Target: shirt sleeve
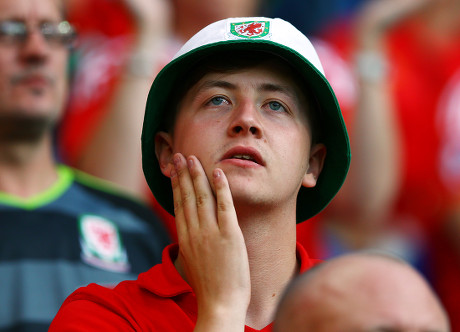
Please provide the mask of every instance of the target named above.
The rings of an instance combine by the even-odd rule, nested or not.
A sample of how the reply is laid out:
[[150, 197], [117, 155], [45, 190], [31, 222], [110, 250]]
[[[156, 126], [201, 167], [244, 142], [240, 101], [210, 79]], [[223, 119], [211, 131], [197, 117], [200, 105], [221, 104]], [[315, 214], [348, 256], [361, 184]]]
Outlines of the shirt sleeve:
[[54, 319], [48, 331], [53, 332], [76, 332], [78, 331], [83, 332], [118, 331], [135, 331], [132, 325], [121, 316], [107, 308], [105, 308], [96, 303], [86, 300], [77, 300], [69, 303], [62, 307]]
[[138, 331], [135, 320], [130, 315], [122, 299], [109, 288], [93, 284], [88, 285], [77, 290], [66, 299], [52, 322], [48, 331], [53, 332], [78, 332], [123, 331]]

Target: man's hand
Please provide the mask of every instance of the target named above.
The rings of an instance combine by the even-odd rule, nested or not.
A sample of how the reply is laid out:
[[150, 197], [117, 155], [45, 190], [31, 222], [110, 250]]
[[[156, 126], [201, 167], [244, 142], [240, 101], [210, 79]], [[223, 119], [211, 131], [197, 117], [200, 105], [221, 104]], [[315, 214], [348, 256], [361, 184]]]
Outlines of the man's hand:
[[154, 36], [158, 35], [162, 35], [167, 32], [171, 25], [172, 15], [172, 6], [169, 0], [119, 0], [125, 5], [133, 20], [138, 28], [145, 31]]
[[202, 330], [235, 331], [244, 329], [247, 308], [250, 300], [250, 281], [248, 256], [242, 232], [239, 226], [227, 178], [221, 169], [214, 169], [212, 176], [212, 181], [215, 197], [207, 177], [197, 157], [191, 156], [186, 159], [180, 154], [176, 154], [173, 159], [175, 168], [171, 175], [179, 248], [178, 262], [197, 297], [198, 309], [198, 319], [195, 331]]
[[379, 47], [382, 41], [389, 29], [411, 16], [422, 10], [434, 0], [373, 0], [365, 4], [359, 13], [356, 19], [357, 24], [356, 31], [357, 38], [360, 43], [362, 48], [370, 48]]
[[131, 68], [137, 68], [134, 72], [140, 76], [144, 76], [152, 80], [154, 75], [162, 67], [166, 52], [165, 47], [167, 41], [173, 33], [172, 27], [173, 13], [172, 5], [169, 0], [118, 0], [126, 7], [127, 11], [130, 15], [134, 24], [134, 41], [133, 48], [130, 53], [131, 55]]

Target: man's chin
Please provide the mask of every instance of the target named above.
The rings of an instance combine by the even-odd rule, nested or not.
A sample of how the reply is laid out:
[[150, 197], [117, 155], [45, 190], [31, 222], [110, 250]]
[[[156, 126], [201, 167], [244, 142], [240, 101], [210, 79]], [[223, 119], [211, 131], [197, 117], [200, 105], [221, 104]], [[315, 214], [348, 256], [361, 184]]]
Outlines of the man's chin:
[[250, 185], [238, 184], [238, 183], [230, 186], [233, 200], [235, 204], [251, 205], [255, 205], [262, 204], [266, 201], [266, 197], [263, 194], [263, 190], [261, 190], [260, 186], [257, 188]]
[[48, 115], [13, 114], [2, 114], [0, 117], [0, 139], [4, 142], [8, 141], [13, 142], [33, 142], [41, 139], [45, 133], [49, 132], [55, 126], [55, 119]]

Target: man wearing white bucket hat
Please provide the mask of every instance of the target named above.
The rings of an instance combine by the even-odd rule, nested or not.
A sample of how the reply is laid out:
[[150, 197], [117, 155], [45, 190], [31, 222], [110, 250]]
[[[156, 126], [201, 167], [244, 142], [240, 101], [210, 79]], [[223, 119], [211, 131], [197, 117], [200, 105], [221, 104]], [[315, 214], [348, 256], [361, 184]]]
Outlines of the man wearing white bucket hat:
[[66, 300], [52, 324], [50, 331], [74, 330], [97, 331], [116, 328], [121, 330], [182, 331], [202, 330], [235, 331], [270, 330], [275, 309], [283, 289], [292, 278], [317, 263], [296, 241], [296, 223], [310, 218], [322, 210], [340, 189], [349, 167], [350, 155], [348, 136], [335, 96], [326, 79], [314, 48], [306, 37], [285, 20], [260, 17], [226, 19], [207, 26], [188, 41], [169, 64], [157, 75], [148, 97], [142, 135], [143, 170], [148, 183], [157, 200], [166, 210], [175, 215], [179, 242], [166, 248], [163, 254], [163, 262], [139, 276], [138, 280], [121, 282], [115, 289], [108, 289], [94, 284], [78, 290]]

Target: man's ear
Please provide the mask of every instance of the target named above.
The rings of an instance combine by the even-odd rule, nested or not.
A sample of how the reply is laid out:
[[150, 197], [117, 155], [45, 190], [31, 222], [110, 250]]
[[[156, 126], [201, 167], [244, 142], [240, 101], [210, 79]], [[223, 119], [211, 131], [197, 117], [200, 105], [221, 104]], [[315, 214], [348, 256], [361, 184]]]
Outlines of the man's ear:
[[165, 176], [170, 177], [170, 173], [174, 166], [172, 160], [173, 155], [172, 140], [171, 135], [165, 132], [158, 132], [155, 137], [155, 153], [157, 158], [159, 162], [160, 168], [162, 172]]
[[315, 144], [310, 151], [310, 155], [308, 168], [306, 173], [302, 181], [302, 186], [310, 188], [315, 186], [318, 178], [322, 170], [326, 156], [327, 149], [324, 144]]

